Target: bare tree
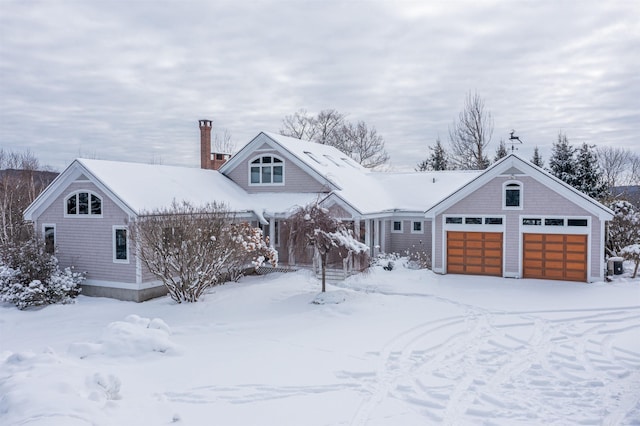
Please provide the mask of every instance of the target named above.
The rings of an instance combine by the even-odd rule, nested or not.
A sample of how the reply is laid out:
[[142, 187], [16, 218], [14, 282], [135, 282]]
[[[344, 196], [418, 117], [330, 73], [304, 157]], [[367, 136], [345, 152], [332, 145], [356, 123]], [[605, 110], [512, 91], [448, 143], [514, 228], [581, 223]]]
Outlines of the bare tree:
[[35, 156], [29, 150], [22, 153], [16, 152], [10, 152], [0, 148], [0, 222], [2, 226], [0, 233], [0, 244], [5, 244], [11, 241], [29, 239], [32, 228], [24, 222], [23, 217], [24, 211], [55, 177], [56, 173], [45, 171]]
[[597, 156], [606, 184], [610, 189], [620, 184], [626, 170], [630, 166], [631, 152], [627, 149], [606, 146], [597, 148]]
[[389, 156], [384, 148], [384, 139], [379, 135], [374, 127], [368, 128], [365, 122], [360, 121], [356, 124], [348, 123], [343, 125], [340, 130], [339, 149], [366, 168], [373, 168], [381, 166], [388, 162]]
[[463, 111], [461, 111], [458, 118], [449, 129], [449, 133], [452, 156], [453, 161], [459, 169], [481, 170], [487, 168], [490, 162], [486, 153], [486, 150], [491, 140], [493, 132], [493, 121], [491, 113], [485, 111], [485, 103], [477, 93], [471, 94], [469, 91]]
[[374, 127], [369, 128], [363, 120], [354, 124], [347, 121], [345, 115], [333, 109], [322, 110], [317, 116], [312, 116], [306, 110], [302, 109], [284, 118], [280, 134], [287, 136], [332, 146], [340, 150], [365, 167], [371, 168], [379, 166], [388, 162], [389, 157], [384, 147], [384, 139], [379, 135]]
[[346, 123], [346, 116], [343, 114], [333, 109], [327, 109], [321, 111], [313, 121], [315, 128], [315, 133], [313, 139], [308, 139], [321, 144], [336, 146], [339, 144], [338, 138], [342, 128]]
[[[238, 234], [238, 228], [234, 227], [233, 217], [224, 205], [215, 203], [199, 207], [186, 202], [179, 203], [175, 202], [169, 207], [142, 214], [130, 227], [131, 238], [136, 244], [136, 253], [147, 269], [156, 277], [164, 283], [172, 299], [179, 303], [197, 301], [207, 288], [221, 283], [228, 272], [228, 265], [237, 261], [237, 256], [246, 259], [247, 252], [246, 245], [242, 244], [244, 237]], [[258, 263], [263, 261], [255, 250], [253, 261]]]
[[214, 130], [213, 134], [212, 147], [211, 146], [212, 152], [222, 154], [233, 154], [236, 150], [236, 146], [235, 142], [233, 142], [231, 134], [227, 129], [220, 129], [218, 130]]
[[301, 109], [292, 114], [284, 117], [280, 134], [299, 139], [313, 141], [317, 132], [316, 119], [312, 116], [305, 109]]
[[289, 241], [290, 248], [296, 256], [303, 257], [308, 247], [312, 247], [321, 260], [322, 278], [322, 292], [326, 292], [326, 268], [330, 253], [337, 253], [340, 258], [344, 259], [351, 255], [355, 255], [362, 264], [366, 264], [368, 257], [368, 247], [355, 238], [352, 231], [347, 228], [344, 223], [330, 214], [328, 210], [322, 207], [316, 202], [296, 210], [288, 220], [288, 225], [290, 230]]

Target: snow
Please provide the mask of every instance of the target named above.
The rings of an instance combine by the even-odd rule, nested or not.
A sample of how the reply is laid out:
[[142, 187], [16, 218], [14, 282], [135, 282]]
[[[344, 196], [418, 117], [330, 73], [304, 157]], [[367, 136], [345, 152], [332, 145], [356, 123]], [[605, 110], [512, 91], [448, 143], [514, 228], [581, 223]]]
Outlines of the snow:
[[406, 269], [399, 260], [391, 272], [378, 267], [328, 288], [327, 294], [319, 294], [320, 282], [306, 271], [250, 277], [209, 290], [202, 302], [177, 305], [166, 297], [139, 304], [80, 296], [76, 304], [21, 311], [7, 304], [0, 305], [0, 425], [116, 425], [145, 424], [210, 425], [323, 425], [528, 424], [640, 424], [640, 281], [623, 276], [610, 283], [583, 283], [434, 274], [429, 271]]

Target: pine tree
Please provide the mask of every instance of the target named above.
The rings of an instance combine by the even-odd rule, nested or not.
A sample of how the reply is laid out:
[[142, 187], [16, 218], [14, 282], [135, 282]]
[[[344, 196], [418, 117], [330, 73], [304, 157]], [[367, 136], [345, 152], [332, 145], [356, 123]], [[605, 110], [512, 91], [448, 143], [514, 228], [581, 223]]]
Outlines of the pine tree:
[[429, 170], [440, 171], [449, 169], [449, 162], [448, 155], [441, 142], [439, 138], [435, 140], [436, 142], [435, 146], [430, 146], [428, 147], [431, 152], [426, 160], [424, 160], [417, 165], [416, 171], [425, 171]]
[[574, 157], [575, 149], [569, 142], [566, 134], [560, 133], [558, 135], [558, 141], [553, 144], [551, 157], [549, 160], [549, 170], [553, 175], [567, 183], [573, 186], [575, 179], [575, 161]]
[[501, 140], [497, 149], [496, 148], [496, 153], [494, 158], [494, 162], [496, 162], [502, 158], [507, 156], [508, 154], [507, 148], [504, 140]]
[[600, 168], [595, 150], [595, 145], [590, 145], [583, 143], [576, 156], [575, 171], [575, 176], [573, 184], [574, 187], [587, 195], [598, 200], [602, 200], [607, 197], [608, 193], [607, 185], [605, 184], [603, 174]]
[[539, 153], [539, 150], [537, 146], [534, 149], [534, 154], [532, 159], [531, 160], [532, 163], [537, 166], [543, 168], [544, 166], [544, 162], [542, 157]]

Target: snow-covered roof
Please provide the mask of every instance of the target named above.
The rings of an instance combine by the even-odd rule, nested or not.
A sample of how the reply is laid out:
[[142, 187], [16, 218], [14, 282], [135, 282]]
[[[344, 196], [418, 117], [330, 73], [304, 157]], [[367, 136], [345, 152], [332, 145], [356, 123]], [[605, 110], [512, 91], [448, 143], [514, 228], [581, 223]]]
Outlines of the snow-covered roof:
[[215, 201], [221, 201], [227, 204], [228, 208], [234, 211], [252, 211], [252, 205], [243, 189], [226, 177], [217, 171], [185, 167], [86, 159], [78, 159], [77, 162], [81, 165], [96, 179], [136, 213], [150, 211], [169, 206], [174, 201], [187, 201], [195, 205], [200, 206]]
[[396, 211], [424, 212], [434, 204], [481, 173], [480, 171], [411, 172], [400, 173], [378, 172], [365, 168], [335, 147], [302, 140], [269, 132], [263, 133], [302, 162], [307, 167], [330, 181], [335, 187], [334, 193], [362, 214]]

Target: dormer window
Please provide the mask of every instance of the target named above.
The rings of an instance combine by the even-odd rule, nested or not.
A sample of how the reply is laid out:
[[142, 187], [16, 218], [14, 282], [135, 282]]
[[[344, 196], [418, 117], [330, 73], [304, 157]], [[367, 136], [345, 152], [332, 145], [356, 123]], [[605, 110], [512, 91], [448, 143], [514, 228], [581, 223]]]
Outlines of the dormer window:
[[102, 199], [97, 195], [88, 191], [79, 191], [68, 196], [65, 201], [65, 216], [102, 216]]
[[254, 159], [250, 164], [250, 185], [280, 185], [284, 183], [284, 164], [283, 160], [274, 156], [266, 155]]
[[522, 184], [518, 182], [508, 182], [504, 184], [503, 199], [503, 205], [505, 209], [522, 209]]

